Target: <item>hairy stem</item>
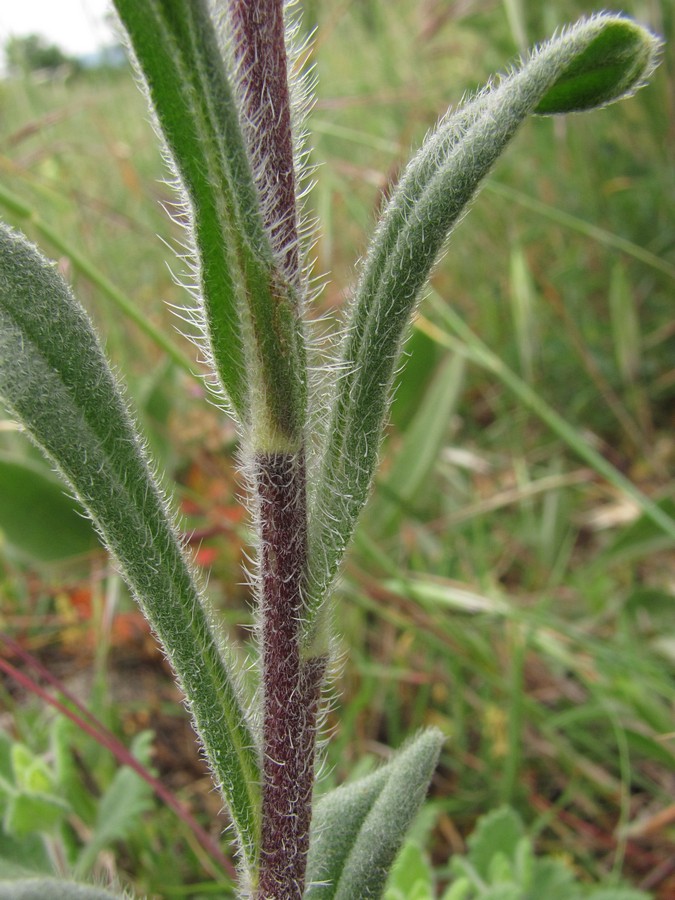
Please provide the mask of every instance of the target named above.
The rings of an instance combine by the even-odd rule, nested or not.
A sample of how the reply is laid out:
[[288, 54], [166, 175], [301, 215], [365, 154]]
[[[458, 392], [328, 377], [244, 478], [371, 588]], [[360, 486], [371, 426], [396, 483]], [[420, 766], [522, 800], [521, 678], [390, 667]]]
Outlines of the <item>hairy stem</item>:
[[294, 900], [303, 896], [314, 776], [315, 732], [325, 660], [318, 658], [302, 661], [299, 642], [303, 582], [305, 577], [307, 550], [305, 469], [303, 454], [278, 453], [258, 456], [256, 461], [261, 541], [261, 623], [263, 702], [263, 747], [262, 838], [258, 895], [259, 899]]
[[283, 9], [283, 0], [230, 0], [229, 11], [234, 38], [233, 50], [236, 67], [242, 125], [253, 165], [254, 176], [262, 202], [264, 223], [284, 273], [295, 283], [300, 269], [298, 246], [295, 175]]
[[[285, 446], [267, 442], [264, 453], [253, 437], [260, 540], [260, 625], [262, 670], [263, 736], [262, 837], [257, 894], [258, 898], [302, 898], [309, 841], [317, 719], [325, 660], [316, 657], [304, 662], [299, 648], [307, 565], [307, 509], [305, 475], [304, 422], [296, 418], [293, 428], [287, 430]], [[301, 302], [295, 172], [284, 21], [283, 0], [229, 0], [228, 9], [239, 116], [260, 203], [262, 219], [275, 259], [274, 291], [279, 315], [287, 308], [293, 317], [300, 316]], [[304, 367], [303, 331], [299, 322], [293, 332], [298, 362]]]
[[[307, 567], [307, 512], [304, 437], [304, 422], [297, 418], [285, 428], [286, 444], [257, 444], [253, 434], [260, 543], [260, 627], [262, 682], [263, 746], [262, 825], [260, 863], [255, 896], [269, 900], [298, 900], [303, 896], [311, 814], [317, 717], [326, 662], [323, 658], [303, 659], [299, 648]], [[234, 72], [234, 88], [237, 95], [240, 121], [260, 202], [262, 220], [275, 258], [274, 289], [279, 316], [286, 308], [294, 318], [301, 313], [301, 278], [298, 238], [295, 174], [283, 0], [231, 0], [228, 4]], [[294, 332], [297, 349], [288, 348], [303, 371], [296, 374], [304, 381], [304, 345], [300, 322]]]

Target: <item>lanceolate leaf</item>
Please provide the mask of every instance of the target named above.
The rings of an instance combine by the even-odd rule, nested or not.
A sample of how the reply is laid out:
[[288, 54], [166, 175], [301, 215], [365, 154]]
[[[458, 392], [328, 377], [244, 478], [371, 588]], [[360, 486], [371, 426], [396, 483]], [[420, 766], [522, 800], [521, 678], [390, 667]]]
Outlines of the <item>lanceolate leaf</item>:
[[193, 317], [208, 333], [208, 351], [238, 420], [254, 429], [258, 450], [286, 449], [297, 440], [304, 416], [303, 340], [293, 290], [275, 267], [271, 245], [263, 226], [259, 204], [231, 90], [205, 0], [115, 0], [115, 5], [126, 31], [173, 165], [186, 194], [186, 213], [190, 220], [195, 256], [187, 263], [198, 270], [200, 302], [204, 305]]
[[[246, 197], [249, 223], [255, 224], [255, 199], [238, 131], [236, 111], [222, 73], [222, 65], [202, 3], [165, 3], [160, 0], [119, 0], [115, 5], [128, 34], [171, 157], [190, 200], [195, 244], [203, 250], [199, 276], [218, 370], [233, 407], [240, 418], [246, 421], [248, 400], [245, 379], [244, 342], [237, 294], [242, 290], [236, 247], [234, 199], [232, 195], [232, 176], [238, 176], [240, 185], [239, 203]], [[203, 34], [200, 41], [195, 34], [203, 23]], [[217, 65], [209, 60], [215, 53]], [[226, 159], [225, 140], [230, 153]], [[216, 121], [214, 103], [219, 113]]]
[[313, 820], [308, 866], [308, 887], [305, 895], [308, 900], [367, 900], [380, 897], [395, 857], [401, 846], [408, 828], [423, 802], [444, 741], [442, 732], [430, 728], [397, 753], [391, 761], [371, 775], [332, 791], [317, 804]]
[[342, 349], [341, 376], [336, 385], [326, 448], [312, 508], [310, 530], [310, 571], [307, 630], [310, 639], [316, 629], [315, 614], [331, 583], [369, 491], [389, 402], [391, 384], [401, 347], [415, 304], [447, 237], [474, 196], [482, 180], [529, 114], [586, 109], [621, 98], [639, 87], [654, 67], [659, 47], [659, 40], [633, 22], [616, 16], [599, 15], [578, 24], [541, 47], [518, 70], [481, 93], [454, 114], [441, 121], [408, 166], [383, 215], [364, 263], [351, 308], [351, 317]]
[[85, 314], [57, 272], [23, 237], [0, 225], [0, 397], [66, 479], [94, 521], [107, 547], [118, 561], [125, 576], [167, 652], [190, 701], [196, 725], [228, 803], [248, 863], [255, 861], [259, 828], [258, 768], [253, 738], [245, 720], [232, 677], [215, 639], [209, 618], [169, 516], [168, 507], [148, 469], [147, 459], [114, 379]]

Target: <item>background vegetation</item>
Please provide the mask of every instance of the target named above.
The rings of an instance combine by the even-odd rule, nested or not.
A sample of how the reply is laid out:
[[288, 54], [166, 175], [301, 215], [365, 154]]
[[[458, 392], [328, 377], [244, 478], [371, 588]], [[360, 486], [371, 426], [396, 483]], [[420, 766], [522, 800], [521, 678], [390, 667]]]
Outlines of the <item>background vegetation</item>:
[[[582, 879], [639, 884], [664, 900], [675, 892], [675, 728], [674, 542], [642, 516], [639, 504], [578, 455], [585, 441], [669, 515], [675, 510], [673, 282], [675, 278], [673, 8], [666, 0], [625, 0], [623, 9], [670, 39], [654, 83], [635, 99], [594, 115], [528, 122], [450, 246], [411, 336], [374, 497], [360, 528], [338, 597], [345, 665], [337, 677], [322, 784], [340, 783], [363, 755], [375, 761], [425, 723], [439, 725], [449, 736], [420, 836], [425, 835], [440, 881], [480, 814], [508, 802], [520, 812], [539, 851], [562, 857]], [[1, 627], [4, 637], [0, 770], [5, 827], [0, 854], [9, 857], [15, 839], [41, 853], [34, 831], [52, 829], [52, 851], [84, 873], [113, 873], [142, 892], [163, 897], [199, 897], [226, 892], [227, 872], [193, 830], [91, 736], [34, 695], [25, 677], [45, 685], [44, 667], [150, 767], [216, 838], [226, 825], [162, 660], [118, 579], [38, 457], [7, 419], [0, 422]], [[251, 621], [241, 569], [249, 525], [241, 507], [233, 433], [179, 360], [194, 351], [178, 334], [171, 306], [186, 303], [168, 268], [181, 269], [163, 242], [175, 245], [182, 233], [163, 211], [173, 200], [143, 102], [127, 69], [78, 73], [63, 80], [16, 77], [0, 83], [0, 212], [58, 260], [104, 334], [109, 355], [123, 375], [163, 471], [178, 482], [178, 499], [214, 601], [233, 629]], [[316, 271], [330, 273], [316, 313], [332, 312], [342, 304], [386, 188], [437, 116], [527, 47], [593, 7], [584, 2], [344, 0], [326, 4], [306, 0], [306, 24], [317, 24], [318, 103], [311, 117], [317, 184], [309, 202], [321, 222]], [[542, 417], [542, 403], [558, 412], [569, 429], [553, 431]], [[152, 337], [155, 329], [177, 349], [172, 358]]]

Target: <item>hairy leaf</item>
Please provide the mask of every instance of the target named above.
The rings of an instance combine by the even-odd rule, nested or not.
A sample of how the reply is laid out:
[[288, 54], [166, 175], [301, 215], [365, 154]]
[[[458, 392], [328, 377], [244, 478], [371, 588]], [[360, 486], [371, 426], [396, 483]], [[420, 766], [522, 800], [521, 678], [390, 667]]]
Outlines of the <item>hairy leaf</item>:
[[553, 114], [589, 110], [628, 96], [641, 86], [653, 69], [655, 52], [659, 42], [647, 33], [644, 28], [626, 18], [608, 17], [601, 29], [584, 50], [573, 58], [558, 76], [554, 83], [535, 108], [534, 112], [538, 114]]
[[442, 732], [430, 728], [398, 752], [391, 761], [371, 775], [336, 789], [321, 799], [314, 813], [308, 865], [307, 900], [345, 900], [379, 898], [384, 888], [390, 868], [401, 846], [407, 830], [424, 799], [444, 741]]
[[[607, 103], [630, 93], [643, 83], [656, 63], [660, 43], [650, 32], [620, 17], [601, 14], [582, 21], [536, 50], [521, 68], [484, 90], [453, 114], [443, 119], [407, 167], [382, 217], [366, 257], [354, 297], [333, 399], [329, 431], [310, 518], [310, 575], [306, 629], [309, 639], [315, 638], [317, 612], [331, 584], [370, 489], [390, 397], [392, 379], [415, 304], [452, 228], [457, 224], [486, 174], [517, 132], [524, 119], [533, 112], [562, 112]], [[592, 85], [592, 72], [601, 73], [600, 84]]]
[[0, 397], [66, 479], [93, 520], [167, 652], [188, 697], [198, 730], [229, 806], [247, 860], [252, 863], [257, 853], [259, 825], [258, 766], [253, 737], [246, 723], [232, 675], [214, 635], [209, 616], [186, 559], [166, 503], [149, 470], [146, 455], [88, 319], [56, 270], [22, 236], [0, 225]]
[[186, 196], [185, 213], [189, 220], [195, 253], [188, 264], [198, 270], [199, 300], [203, 307], [192, 318], [208, 332], [208, 352], [237, 417], [252, 430], [257, 450], [280, 450], [296, 443], [304, 422], [305, 396], [304, 369], [304, 340], [298, 316], [298, 305], [294, 290], [275, 265], [271, 244], [265, 229], [234, 100], [206, 1], [202, 0], [115, 0], [115, 6], [124, 26], [171, 161]]

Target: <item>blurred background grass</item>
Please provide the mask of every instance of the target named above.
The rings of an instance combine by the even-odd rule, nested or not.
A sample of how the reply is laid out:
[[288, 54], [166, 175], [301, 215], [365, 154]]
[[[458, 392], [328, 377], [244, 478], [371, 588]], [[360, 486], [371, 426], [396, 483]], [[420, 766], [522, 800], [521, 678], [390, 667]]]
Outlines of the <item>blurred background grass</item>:
[[[587, 444], [668, 515], [674, 511], [674, 462], [675, 97], [672, 4], [665, 0], [633, 0], [621, 8], [670, 39], [654, 82], [634, 99], [591, 115], [528, 122], [494, 173], [437, 269], [409, 342], [374, 495], [359, 530], [337, 598], [337, 622], [345, 655], [328, 724], [324, 788], [368, 766], [425, 724], [439, 725], [449, 738], [432, 790], [432, 855], [441, 875], [480, 814], [508, 802], [523, 814], [540, 850], [565, 857], [583, 879], [608, 881], [622, 877], [664, 899], [674, 895], [675, 777], [675, 592], [674, 541], [642, 515], [639, 504], [577, 453]], [[0, 206], [4, 219], [24, 229], [60, 265], [103, 333], [108, 353], [125, 380], [163, 471], [179, 483], [177, 495], [214, 600], [233, 629], [252, 620], [239, 564], [249, 533], [239, 505], [234, 432], [209, 403], [197, 382], [151, 337], [154, 328], [191, 360], [194, 350], [179, 336], [170, 306], [186, 303], [168, 268], [181, 272], [167, 247], [182, 237], [162, 208], [173, 201], [142, 97], [125, 69], [86, 73], [63, 81], [16, 78], [0, 82]], [[316, 313], [341, 307], [386, 191], [436, 118], [529, 46], [593, 8], [577, 0], [536, 4], [518, 0], [338, 0], [331, 4], [305, 0], [305, 25], [318, 27], [313, 54], [319, 81], [311, 123], [317, 184], [308, 202], [321, 223], [316, 269], [330, 275]], [[225, 825], [163, 666], [123, 590], [77, 518], [71, 525], [40, 459], [5, 418], [0, 431], [0, 487], [6, 500], [1, 568], [2, 628], [79, 692], [113, 731], [128, 736], [148, 726], [156, 731], [153, 765], [217, 836]], [[212, 869], [185, 826], [164, 808], [127, 830], [125, 844], [97, 862], [158, 896], [208, 896]], [[5, 680], [3, 727], [38, 752], [47, 751], [50, 717]], [[115, 767], [75, 729], [81, 778], [102, 794]], [[541, 420], [542, 402], [568, 423], [562, 437]], [[144, 331], [119, 309], [120, 295], [147, 320]], [[513, 390], [513, 374], [535, 400], [529, 406]]]

